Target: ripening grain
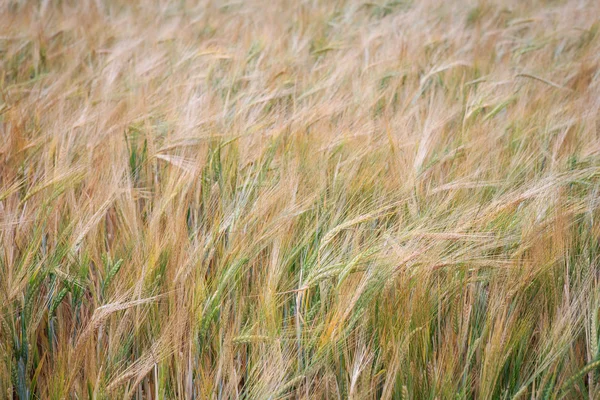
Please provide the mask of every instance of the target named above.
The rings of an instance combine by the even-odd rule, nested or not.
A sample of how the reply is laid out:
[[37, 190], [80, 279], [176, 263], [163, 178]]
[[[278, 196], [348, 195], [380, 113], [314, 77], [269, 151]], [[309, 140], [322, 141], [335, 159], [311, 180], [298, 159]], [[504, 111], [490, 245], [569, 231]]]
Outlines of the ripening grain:
[[599, 399], [600, 393], [600, 2], [589, 0], [373, 0], [246, 0], [242, 1], [6, 0], [0, 7], [0, 398], [15, 399]]

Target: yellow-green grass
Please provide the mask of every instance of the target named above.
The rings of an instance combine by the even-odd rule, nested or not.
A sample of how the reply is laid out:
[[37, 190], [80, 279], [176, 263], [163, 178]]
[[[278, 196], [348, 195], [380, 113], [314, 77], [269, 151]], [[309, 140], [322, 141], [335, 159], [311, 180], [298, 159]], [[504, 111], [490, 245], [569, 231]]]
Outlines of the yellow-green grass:
[[276, 0], [219, 1], [5, 0], [0, 15], [0, 398], [45, 399], [582, 399], [600, 399], [600, 257], [600, 4], [596, 1], [452, 0], [448, 1]]

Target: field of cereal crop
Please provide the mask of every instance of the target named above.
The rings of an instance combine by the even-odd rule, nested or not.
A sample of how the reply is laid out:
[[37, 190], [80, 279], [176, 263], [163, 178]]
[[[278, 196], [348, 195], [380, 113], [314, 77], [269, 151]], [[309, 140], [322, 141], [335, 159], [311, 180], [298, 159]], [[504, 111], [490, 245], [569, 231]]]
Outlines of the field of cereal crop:
[[0, 7], [0, 398], [13, 399], [600, 399], [600, 5], [596, 0], [268, 0], [220, 1], [110, 0], [5, 0]]

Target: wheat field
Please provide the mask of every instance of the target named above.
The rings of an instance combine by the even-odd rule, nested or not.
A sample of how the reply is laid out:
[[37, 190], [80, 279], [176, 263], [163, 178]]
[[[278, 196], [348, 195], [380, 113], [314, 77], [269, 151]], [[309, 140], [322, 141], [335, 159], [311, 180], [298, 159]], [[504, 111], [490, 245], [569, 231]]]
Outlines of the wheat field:
[[242, 1], [4, 0], [0, 8], [0, 399], [600, 399], [600, 3], [595, 0], [390, 0], [246, 0]]

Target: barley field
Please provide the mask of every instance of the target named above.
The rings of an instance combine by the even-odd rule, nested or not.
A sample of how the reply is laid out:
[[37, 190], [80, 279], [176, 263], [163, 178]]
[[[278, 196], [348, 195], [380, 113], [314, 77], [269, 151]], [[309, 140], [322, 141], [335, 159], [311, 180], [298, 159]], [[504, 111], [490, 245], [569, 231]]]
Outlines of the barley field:
[[600, 3], [595, 0], [246, 0], [242, 1], [6, 0], [0, 2], [0, 399], [600, 399]]

